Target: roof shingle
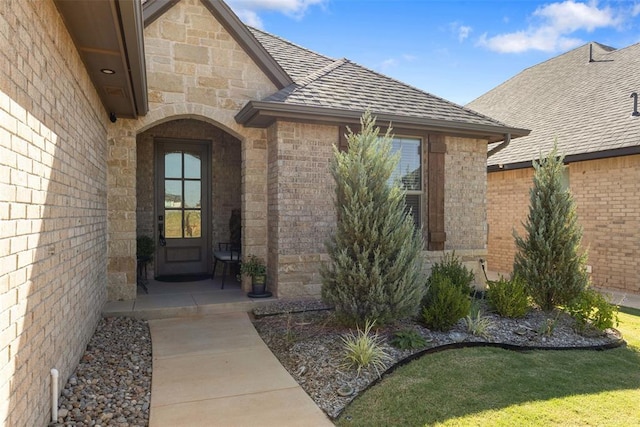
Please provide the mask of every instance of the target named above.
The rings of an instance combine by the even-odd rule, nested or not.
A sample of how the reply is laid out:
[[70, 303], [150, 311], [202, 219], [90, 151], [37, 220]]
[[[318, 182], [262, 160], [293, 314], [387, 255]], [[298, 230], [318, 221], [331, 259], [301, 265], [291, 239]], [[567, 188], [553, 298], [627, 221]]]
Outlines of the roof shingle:
[[275, 36], [250, 27], [251, 32], [289, 75], [295, 83], [264, 99], [263, 101], [284, 104], [354, 111], [364, 111], [368, 109], [378, 114], [386, 114], [418, 118], [442, 120], [461, 123], [494, 126], [507, 126], [501, 122], [418, 89], [345, 59], [336, 60], [316, 53]]
[[508, 147], [488, 159], [489, 166], [510, 164], [531, 161], [550, 151], [556, 138], [561, 152], [567, 156], [631, 147], [640, 145], [640, 117], [631, 117], [633, 103], [629, 94], [640, 91], [640, 43], [618, 50], [593, 42], [593, 61], [589, 62], [589, 43], [580, 47], [527, 69], [468, 104], [468, 107], [515, 126], [532, 129], [530, 135], [513, 141]]

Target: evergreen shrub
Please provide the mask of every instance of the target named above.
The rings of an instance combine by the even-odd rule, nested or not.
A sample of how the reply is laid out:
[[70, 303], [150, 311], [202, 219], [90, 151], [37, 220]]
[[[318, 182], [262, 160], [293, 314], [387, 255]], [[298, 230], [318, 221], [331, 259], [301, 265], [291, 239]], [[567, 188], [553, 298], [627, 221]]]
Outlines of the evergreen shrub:
[[459, 286], [455, 286], [451, 278], [441, 273], [436, 272], [431, 274], [429, 281], [429, 285], [422, 310], [422, 319], [426, 326], [431, 329], [441, 331], [446, 331], [450, 329], [461, 319], [468, 315], [470, 311], [471, 303], [469, 292]]
[[530, 196], [529, 214], [524, 224], [526, 236], [522, 237], [514, 232], [517, 251], [514, 261], [514, 273], [525, 281], [528, 293], [539, 307], [548, 311], [557, 306], [564, 306], [576, 298], [588, 286], [588, 276], [586, 272], [586, 253], [580, 251], [582, 230], [578, 223], [574, 201], [570, 193], [563, 185], [563, 157], [558, 154], [557, 143], [547, 157], [533, 163], [535, 171]]
[[519, 276], [515, 276], [509, 280], [501, 276], [498, 281], [488, 281], [487, 300], [492, 309], [501, 316], [512, 318], [520, 318], [525, 316], [529, 309], [529, 298], [527, 294], [525, 282]]
[[405, 193], [397, 183], [391, 184], [390, 178], [399, 160], [399, 156], [390, 154], [392, 149], [390, 131], [381, 137], [370, 112], [366, 112], [361, 119], [362, 130], [359, 134], [347, 133], [348, 150], [342, 153], [334, 145], [334, 155], [329, 168], [335, 181], [335, 205], [338, 220], [336, 230], [325, 245], [330, 259], [329, 263], [321, 268], [322, 284], [321, 294], [324, 301], [334, 306], [337, 318], [347, 324], [356, 325], [374, 318], [380, 325], [417, 314], [425, 289], [421, 280], [421, 252], [423, 244], [420, 232], [416, 230], [411, 216], [405, 207]]

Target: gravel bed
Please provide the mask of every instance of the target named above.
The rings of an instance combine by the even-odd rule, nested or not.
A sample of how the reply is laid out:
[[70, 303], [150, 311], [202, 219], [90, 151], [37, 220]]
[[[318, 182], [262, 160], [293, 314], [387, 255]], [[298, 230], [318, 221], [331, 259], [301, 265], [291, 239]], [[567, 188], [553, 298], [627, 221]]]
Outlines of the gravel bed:
[[[129, 318], [106, 318], [101, 320], [76, 370], [62, 390], [59, 406], [58, 421], [49, 426], [95, 426], [139, 427], [148, 426], [151, 391], [152, 362], [150, 333], [147, 321]], [[364, 368], [360, 372], [344, 367], [343, 358], [342, 337], [351, 331], [337, 324], [330, 308], [319, 300], [281, 300], [255, 309], [254, 325], [262, 338], [283, 365], [316, 403], [332, 418], [337, 417], [347, 404], [379, 378], [379, 373], [372, 369]], [[416, 321], [404, 321], [376, 330], [383, 339], [383, 348], [391, 357], [389, 368], [419, 352], [455, 343], [497, 343], [531, 347], [557, 348], [593, 347], [613, 345], [622, 341], [616, 329], [592, 336], [581, 336], [574, 331], [572, 319], [562, 312], [552, 314], [533, 310], [524, 319], [507, 319], [488, 313], [493, 322], [487, 339], [468, 334], [462, 321], [447, 333], [431, 331]], [[430, 341], [424, 349], [402, 351], [389, 345], [388, 341], [396, 331], [412, 329]], [[542, 333], [549, 322], [554, 324], [552, 334]]]
[[143, 320], [113, 317], [101, 319], [76, 370], [62, 390], [58, 413], [58, 423], [51, 423], [50, 426], [95, 426], [139, 427], [148, 426], [151, 394], [151, 378], [152, 370], [151, 341], [148, 323]]
[[[304, 301], [277, 301], [270, 307], [261, 307], [262, 312], [269, 312], [269, 316], [256, 318], [253, 323], [261, 337], [287, 370], [321, 409], [333, 418], [337, 417], [349, 402], [378, 379], [381, 375], [373, 369], [364, 368], [359, 372], [344, 366], [344, 354], [341, 338], [351, 330], [336, 324], [332, 310], [316, 311], [318, 302]], [[431, 331], [416, 321], [408, 320], [376, 330], [383, 341], [383, 348], [391, 357], [391, 362], [386, 365], [388, 369], [416, 353], [448, 345], [475, 345], [467, 343], [483, 343], [504, 344], [525, 347], [560, 348], [600, 347], [621, 344], [621, 335], [615, 330], [608, 330], [604, 333], [586, 337], [575, 332], [573, 319], [562, 312], [547, 313], [533, 309], [523, 319], [507, 319], [494, 314], [487, 314], [493, 323], [488, 329], [489, 337], [485, 338], [468, 334], [463, 320], [448, 332]], [[387, 343], [396, 331], [413, 329], [428, 340], [427, 348], [414, 350], [400, 350]]]

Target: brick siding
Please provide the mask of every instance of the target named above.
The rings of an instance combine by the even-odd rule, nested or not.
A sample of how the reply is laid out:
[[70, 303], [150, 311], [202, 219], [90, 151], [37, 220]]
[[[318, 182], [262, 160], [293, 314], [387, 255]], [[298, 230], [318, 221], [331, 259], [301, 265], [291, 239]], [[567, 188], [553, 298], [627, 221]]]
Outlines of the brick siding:
[[10, 426], [44, 426], [50, 418], [50, 369], [58, 368], [62, 386], [74, 369], [96, 325], [106, 298], [106, 178], [106, 115], [53, 1], [0, 1], [0, 364], [0, 424]]
[[[569, 164], [569, 184], [577, 208], [578, 220], [583, 229], [583, 247], [589, 250], [588, 264], [592, 267], [592, 279], [594, 286], [626, 292], [640, 293], [640, 274], [638, 270], [638, 243], [640, 239], [640, 200], [637, 196], [637, 184], [640, 180], [640, 155], [579, 162]], [[524, 230], [520, 223], [525, 222], [529, 208], [529, 189], [532, 184], [533, 168], [488, 173], [489, 270], [511, 273], [515, 247], [512, 232], [513, 227], [523, 236]]]

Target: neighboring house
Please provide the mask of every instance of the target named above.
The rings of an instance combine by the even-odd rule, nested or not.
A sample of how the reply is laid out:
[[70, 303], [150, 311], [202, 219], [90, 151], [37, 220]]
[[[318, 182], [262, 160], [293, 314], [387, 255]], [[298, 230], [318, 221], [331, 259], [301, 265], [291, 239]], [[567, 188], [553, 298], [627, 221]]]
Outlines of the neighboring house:
[[515, 247], [512, 230], [523, 233], [522, 223], [528, 214], [529, 196], [533, 173], [531, 161], [547, 154], [556, 140], [567, 165], [567, 182], [576, 203], [579, 221], [584, 230], [583, 243], [589, 254], [588, 262], [595, 287], [640, 294], [640, 194], [637, 187], [640, 182], [640, 117], [634, 115], [634, 99], [631, 93], [640, 92], [640, 43], [619, 50], [596, 43], [589, 43], [524, 71], [470, 103], [468, 107], [508, 123], [532, 129], [529, 136], [520, 138], [489, 157], [488, 162], [488, 269], [500, 272], [511, 273]]
[[231, 211], [241, 209], [243, 254], [256, 254], [267, 259], [269, 288], [280, 298], [320, 294], [319, 264], [327, 259], [323, 243], [335, 227], [333, 184], [328, 168], [334, 144], [344, 148], [345, 125], [356, 129], [362, 112], [370, 108], [382, 126], [393, 123], [396, 147], [404, 156], [397, 174], [406, 184], [416, 223], [423, 227], [426, 257], [431, 261], [452, 249], [477, 270], [478, 258], [486, 256], [486, 145], [527, 134], [527, 130], [515, 129], [342, 59], [334, 60], [242, 24], [223, 2], [216, 0], [149, 0], [144, 3], [128, 0], [0, 1], [0, 373], [0, 421], [6, 425], [45, 425], [49, 414], [50, 368], [58, 368], [62, 385], [71, 374], [96, 326], [105, 301], [136, 298], [136, 235], [150, 235], [157, 242], [166, 237], [167, 245], [157, 248], [154, 275], [211, 272], [213, 245], [227, 239]]

